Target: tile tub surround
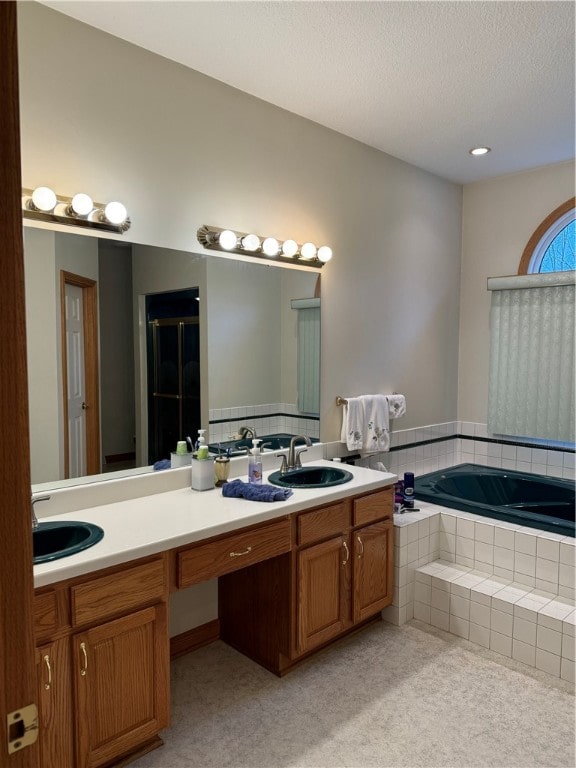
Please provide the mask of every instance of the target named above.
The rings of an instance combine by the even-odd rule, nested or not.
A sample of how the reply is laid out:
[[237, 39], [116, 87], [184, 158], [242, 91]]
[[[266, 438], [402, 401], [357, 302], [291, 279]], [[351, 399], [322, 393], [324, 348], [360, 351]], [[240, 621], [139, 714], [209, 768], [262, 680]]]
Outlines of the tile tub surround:
[[[560, 445], [551, 441], [533, 441], [490, 435], [485, 424], [460, 421], [452, 421], [410, 429], [390, 431], [391, 445], [389, 452], [371, 455], [361, 459], [358, 463], [373, 468], [379, 460], [392, 472], [401, 477], [407, 470], [419, 475], [467, 462], [505, 469], [509, 469], [574, 480], [576, 476], [574, 446]], [[326, 443], [326, 458], [345, 456], [348, 452], [344, 443]]]
[[209, 443], [227, 442], [236, 434], [241, 426], [255, 426], [258, 436], [277, 433], [304, 434], [310, 437], [319, 438], [320, 428], [319, 418], [300, 413], [296, 405], [288, 403], [270, 403], [260, 405], [218, 409], [209, 409]]
[[574, 683], [576, 613], [574, 600], [576, 540], [484, 518], [479, 516], [419, 502], [421, 511], [395, 516], [395, 588], [393, 605], [383, 611], [384, 619], [397, 625], [414, 618]]

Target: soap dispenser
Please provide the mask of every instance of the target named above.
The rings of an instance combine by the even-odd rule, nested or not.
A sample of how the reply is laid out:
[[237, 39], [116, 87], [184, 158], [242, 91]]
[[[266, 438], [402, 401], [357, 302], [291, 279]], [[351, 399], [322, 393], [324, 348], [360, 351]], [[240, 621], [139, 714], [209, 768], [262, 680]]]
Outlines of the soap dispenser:
[[[205, 434], [206, 429], [199, 429], [198, 432], [198, 436], [195, 447], [196, 451], [197, 452], [206, 445]], [[201, 452], [204, 453], [204, 451]]]
[[253, 439], [252, 441], [253, 447], [250, 452], [248, 473], [249, 483], [254, 484], [262, 484], [262, 459], [261, 452], [259, 447], [260, 439]]

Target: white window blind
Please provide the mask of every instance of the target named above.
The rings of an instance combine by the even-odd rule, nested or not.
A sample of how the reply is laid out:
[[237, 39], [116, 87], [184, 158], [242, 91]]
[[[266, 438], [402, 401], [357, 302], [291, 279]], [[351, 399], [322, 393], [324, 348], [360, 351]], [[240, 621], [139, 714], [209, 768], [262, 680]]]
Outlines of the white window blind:
[[298, 310], [298, 321], [297, 325], [298, 341], [298, 408], [301, 413], [318, 414], [320, 409], [320, 367], [319, 363], [320, 355], [320, 299], [300, 299], [292, 301], [292, 308]]
[[488, 427], [491, 433], [546, 439], [565, 442], [574, 442], [575, 407], [574, 398], [574, 355], [575, 297], [574, 272], [519, 276], [507, 278], [488, 278], [488, 289], [492, 291], [490, 322], [490, 335], [491, 339], [488, 412]]

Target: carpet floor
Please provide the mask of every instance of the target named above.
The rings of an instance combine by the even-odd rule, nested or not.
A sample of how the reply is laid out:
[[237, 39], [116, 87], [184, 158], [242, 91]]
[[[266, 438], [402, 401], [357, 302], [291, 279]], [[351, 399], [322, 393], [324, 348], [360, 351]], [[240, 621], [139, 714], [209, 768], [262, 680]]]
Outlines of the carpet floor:
[[417, 621], [398, 627], [381, 621], [327, 648], [280, 679], [219, 641], [172, 662], [172, 715], [170, 728], [163, 732], [165, 745], [132, 764], [136, 768], [460, 768], [483, 766], [499, 768], [573, 767], [575, 763], [575, 704], [572, 685]]

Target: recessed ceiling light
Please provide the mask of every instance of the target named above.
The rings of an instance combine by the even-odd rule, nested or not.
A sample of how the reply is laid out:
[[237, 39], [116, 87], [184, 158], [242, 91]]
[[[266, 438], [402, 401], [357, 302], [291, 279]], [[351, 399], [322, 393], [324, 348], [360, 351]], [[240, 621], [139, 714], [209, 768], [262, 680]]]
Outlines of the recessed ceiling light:
[[481, 156], [486, 154], [490, 152], [492, 148], [488, 147], [477, 147], [469, 150], [469, 153], [474, 156]]

